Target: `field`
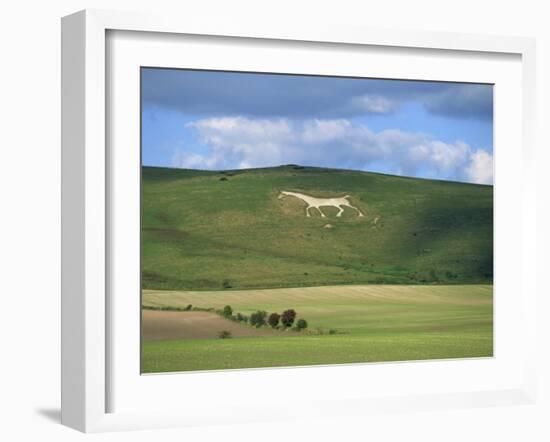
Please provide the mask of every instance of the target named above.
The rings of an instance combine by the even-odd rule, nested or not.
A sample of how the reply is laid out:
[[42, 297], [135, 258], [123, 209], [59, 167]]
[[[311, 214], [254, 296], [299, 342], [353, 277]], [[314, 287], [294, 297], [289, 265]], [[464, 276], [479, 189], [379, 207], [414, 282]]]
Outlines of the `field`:
[[142, 313], [142, 340], [147, 341], [172, 340], [183, 339], [213, 339], [218, 337], [218, 332], [224, 330], [229, 331], [233, 337], [272, 336], [277, 336], [277, 331], [271, 329], [266, 327], [259, 328], [251, 327], [245, 327], [240, 324], [230, 321], [215, 313], [198, 311], [183, 312], [171, 311], [153, 310], [145, 309]]
[[[203, 312], [185, 312], [144, 310], [144, 329], [149, 328], [152, 313], [160, 316], [164, 328], [153, 328], [165, 334], [160, 338], [144, 334], [142, 349], [142, 371], [146, 373], [156, 372], [301, 365], [493, 356], [493, 317], [492, 286], [488, 285], [359, 285], [261, 290], [225, 291], [176, 291], [144, 290], [143, 305], [147, 308], [182, 308], [190, 304], [200, 308], [221, 308], [229, 303], [237, 313], [249, 314], [258, 309], [276, 313], [291, 307], [309, 323], [308, 329], [300, 332], [258, 329], [230, 321], [209, 312], [209, 325], [200, 329], [191, 326]], [[235, 337], [231, 339], [216, 339], [215, 334], [224, 329], [231, 330]]]
[[[142, 167], [141, 259], [142, 271], [142, 372], [177, 371], [491, 356], [493, 351], [493, 187], [489, 186], [402, 177], [355, 171], [289, 165], [262, 169], [207, 171]], [[309, 325], [302, 331], [257, 328], [222, 317], [217, 311], [229, 304], [235, 313], [248, 316], [255, 311], [278, 312], [293, 308]], [[338, 207], [323, 207], [324, 218], [316, 208], [307, 215], [305, 198], [340, 201], [344, 198], [359, 211], [346, 206], [340, 218]], [[218, 338], [223, 330], [232, 336], [229, 340]]]

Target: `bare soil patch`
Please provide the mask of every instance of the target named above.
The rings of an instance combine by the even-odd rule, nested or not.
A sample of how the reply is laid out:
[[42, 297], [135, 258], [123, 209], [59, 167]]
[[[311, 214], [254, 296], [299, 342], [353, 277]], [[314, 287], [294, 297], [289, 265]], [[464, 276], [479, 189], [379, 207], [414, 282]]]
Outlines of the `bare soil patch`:
[[223, 330], [229, 331], [233, 337], [276, 336], [281, 333], [266, 327], [258, 329], [250, 326], [240, 324], [221, 317], [215, 313], [190, 311], [188, 312], [183, 312], [148, 310], [143, 309], [142, 312], [142, 321], [141, 336], [144, 341], [170, 340], [185, 339], [209, 339], [218, 338], [218, 334]]

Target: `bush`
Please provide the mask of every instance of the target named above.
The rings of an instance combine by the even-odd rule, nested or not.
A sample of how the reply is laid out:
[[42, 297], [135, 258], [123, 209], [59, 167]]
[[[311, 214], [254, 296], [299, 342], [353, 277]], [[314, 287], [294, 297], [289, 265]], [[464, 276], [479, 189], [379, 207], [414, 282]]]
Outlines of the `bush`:
[[271, 313], [271, 314], [268, 319], [268, 321], [269, 325], [273, 328], [275, 328], [278, 326], [281, 316], [280, 314], [276, 313]]
[[241, 322], [244, 321], [246, 322], [247, 321], [247, 317], [244, 315], [240, 313], [237, 313], [235, 317], [237, 321]]
[[264, 325], [266, 325], [266, 322], [267, 312], [263, 311], [258, 311], [256, 312], [251, 314], [250, 317], [249, 321], [250, 325], [252, 325], [258, 328]]
[[447, 270], [445, 273], [445, 275], [447, 278], [448, 279], [455, 279], [459, 276], [455, 273]]
[[281, 320], [282, 325], [285, 327], [291, 327], [296, 317], [296, 312], [292, 309], [288, 309], [282, 313]]
[[223, 309], [223, 311], [222, 313], [224, 317], [229, 318], [232, 316], [233, 310], [231, 306], [230, 305], [226, 305]]
[[329, 335], [333, 335], [337, 333], [337, 330], [333, 329], [329, 329]]
[[226, 330], [223, 330], [218, 333], [218, 337], [221, 339], [227, 339], [232, 338], [232, 333]]
[[306, 329], [308, 325], [306, 320], [304, 319], [299, 319], [296, 324], [296, 328], [297, 326], [298, 330], [301, 330]]
[[190, 311], [192, 308], [192, 304], [187, 305], [184, 309], [184, 311]]
[[222, 284], [222, 286], [225, 290], [226, 289], [232, 288], [232, 285], [229, 280], [224, 280]]
[[379, 277], [374, 278], [374, 280], [368, 281], [375, 284], [390, 284], [392, 283], [392, 279], [387, 278], [378, 276]]
[[196, 307], [192, 307], [192, 309], [190, 310], [195, 311], [210, 312], [215, 311], [218, 313], [220, 313], [220, 311], [216, 311], [214, 308], [210, 307], [208, 308]]

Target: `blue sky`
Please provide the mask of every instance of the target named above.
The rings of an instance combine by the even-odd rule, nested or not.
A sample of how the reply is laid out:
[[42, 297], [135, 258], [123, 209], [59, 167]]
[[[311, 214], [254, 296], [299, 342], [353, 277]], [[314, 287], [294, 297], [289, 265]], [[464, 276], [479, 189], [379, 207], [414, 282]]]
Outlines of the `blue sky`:
[[491, 85], [416, 81], [203, 71], [149, 68], [142, 68], [142, 155], [143, 165], [214, 170], [277, 166], [283, 164], [294, 164], [362, 170], [402, 175], [489, 184], [493, 183], [493, 89]]

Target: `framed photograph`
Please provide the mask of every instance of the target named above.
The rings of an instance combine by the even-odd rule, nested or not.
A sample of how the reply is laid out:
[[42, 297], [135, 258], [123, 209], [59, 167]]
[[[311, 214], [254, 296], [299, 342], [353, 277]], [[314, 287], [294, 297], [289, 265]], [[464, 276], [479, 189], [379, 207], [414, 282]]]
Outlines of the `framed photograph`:
[[528, 173], [534, 162], [534, 42], [530, 39], [340, 28], [245, 27], [104, 11], [85, 11], [63, 18], [62, 351], [62, 422], [85, 432], [297, 418], [361, 415], [371, 412], [466, 407], [532, 402], [536, 393], [534, 343], [536, 305], [534, 179]]

